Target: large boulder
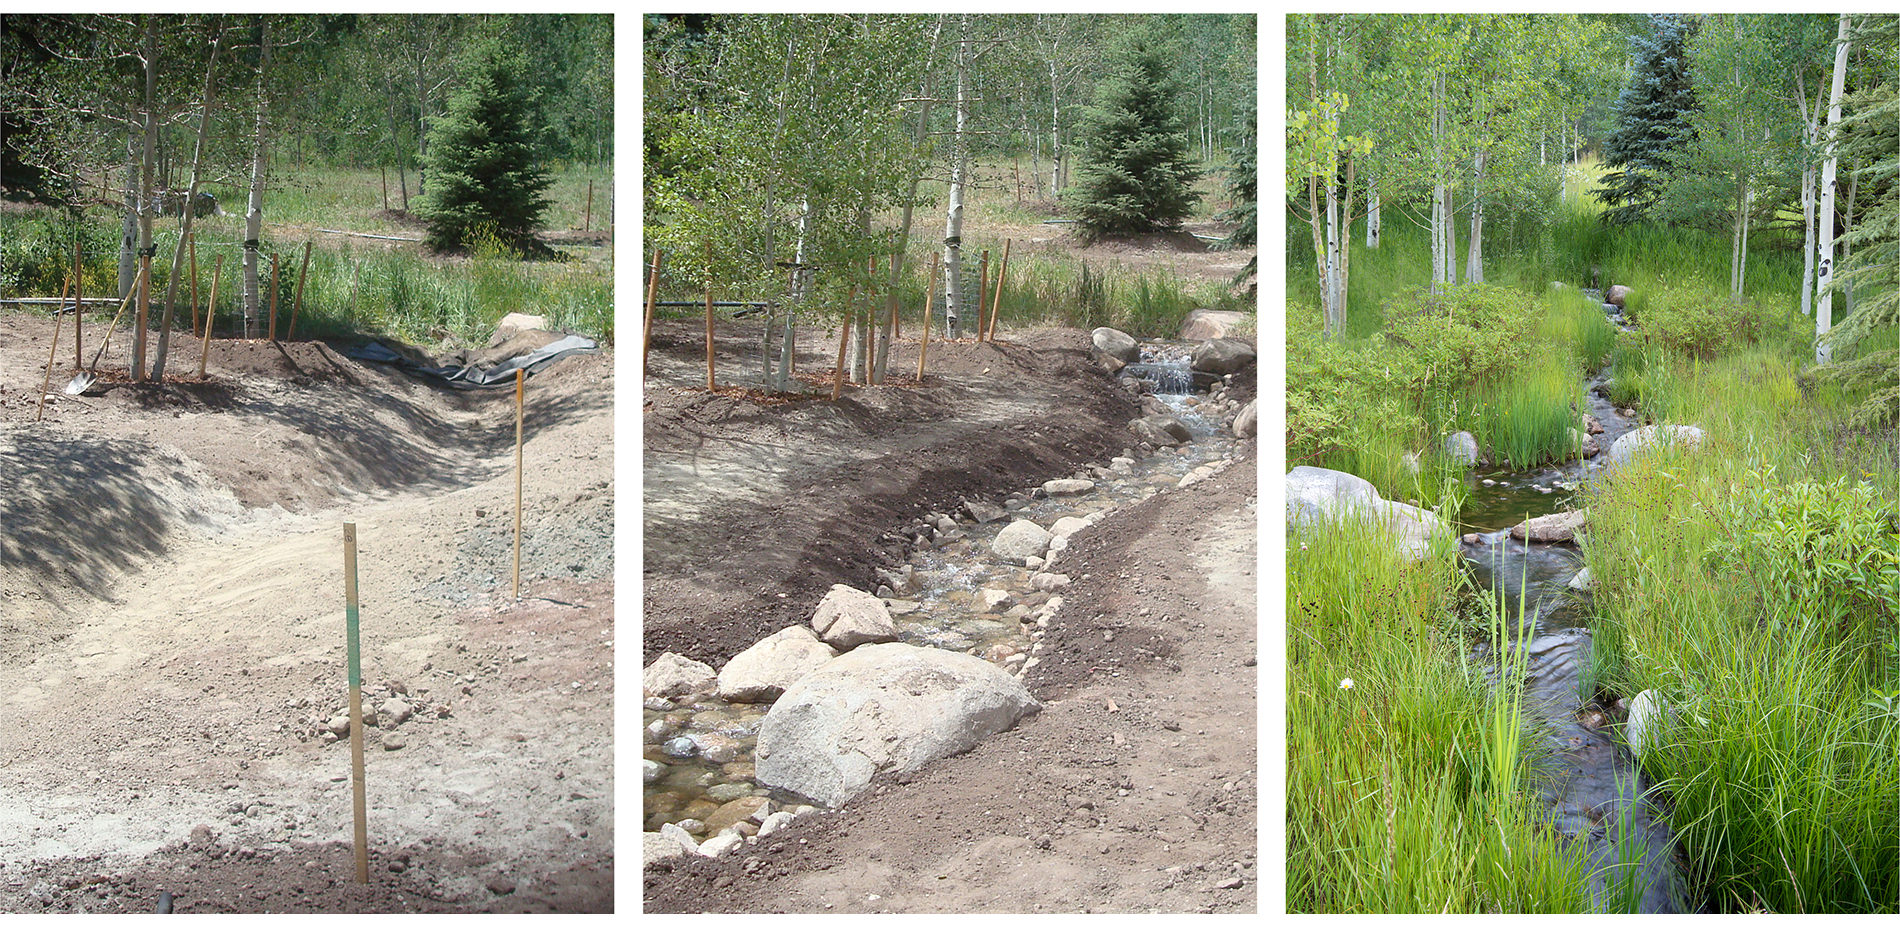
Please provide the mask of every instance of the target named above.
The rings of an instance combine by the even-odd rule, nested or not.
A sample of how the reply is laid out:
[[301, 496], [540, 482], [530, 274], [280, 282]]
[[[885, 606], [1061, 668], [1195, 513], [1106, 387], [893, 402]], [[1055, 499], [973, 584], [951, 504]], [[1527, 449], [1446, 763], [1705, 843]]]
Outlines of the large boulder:
[[718, 691], [721, 698], [736, 702], [762, 702], [774, 700], [790, 685], [836, 656], [838, 651], [820, 640], [811, 628], [796, 624], [767, 637], [732, 658], [718, 673]]
[[812, 627], [823, 642], [839, 650], [849, 650], [864, 644], [895, 641], [897, 637], [895, 624], [884, 602], [873, 594], [842, 584], [834, 584], [820, 602], [811, 619]]
[[1285, 480], [1288, 529], [1312, 530], [1334, 523], [1352, 520], [1379, 526], [1391, 536], [1396, 550], [1412, 561], [1429, 557], [1431, 540], [1436, 536], [1449, 533], [1451, 529], [1432, 512], [1401, 502], [1382, 500], [1371, 483], [1354, 475], [1317, 467], [1301, 466], [1289, 471]]
[[1626, 308], [1626, 300], [1631, 291], [1629, 287], [1622, 285], [1612, 285], [1604, 296], [1606, 302], [1619, 308]]
[[1041, 555], [1049, 546], [1052, 535], [1032, 521], [1022, 519], [1013, 522], [1001, 530], [991, 544], [992, 551], [1003, 560], [1020, 563], [1027, 557]]
[[1190, 312], [1184, 320], [1178, 338], [1183, 341], [1205, 341], [1229, 337], [1253, 314], [1239, 311], [1226, 310], [1197, 309]]
[[1232, 427], [1233, 434], [1239, 438], [1248, 438], [1256, 435], [1258, 426], [1257, 419], [1256, 400], [1250, 400], [1235, 417]]
[[708, 692], [715, 687], [717, 675], [709, 665], [695, 661], [672, 652], [665, 652], [643, 670], [642, 685], [644, 697], [669, 699]]
[[1611, 446], [1608, 452], [1610, 465], [1621, 465], [1627, 463], [1641, 453], [1658, 446], [1671, 446], [1688, 449], [1692, 449], [1700, 445], [1704, 432], [1696, 426], [1657, 424], [1640, 427], [1620, 436]]
[[1480, 460], [1480, 450], [1476, 438], [1469, 431], [1461, 431], [1447, 436], [1443, 444], [1443, 452], [1447, 458], [1461, 466], [1468, 468], [1476, 466]]
[[1577, 533], [1583, 529], [1586, 517], [1583, 511], [1553, 513], [1528, 519], [1510, 528], [1509, 535], [1514, 539], [1545, 543], [1575, 543]]
[[1105, 355], [1125, 364], [1134, 363], [1140, 359], [1139, 342], [1132, 336], [1113, 328], [1102, 327], [1092, 330], [1091, 337], [1094, 347]]
[[1194, 350], [1191, 357], [1190, 366], [1193, 371], [1217, 375], [1235, 373], [1254, 363], [1256, 359], [1256, 351], [1252, 345], [1243, 340], [1230, 338], [1219, 338], [1204, 342]]
[[787, 789], [833, 807], [861, 792], [879, 771], [913, 772], [935, 759], [966, 751], [987, 736], [1006, 729], [1042, 707], [1017, 678], [979, 657], [933, 648], [891, 643], [865, 646], [832, 661], [789, 688], [762, 721], [758, 732], [756, 779], [766, 785]]

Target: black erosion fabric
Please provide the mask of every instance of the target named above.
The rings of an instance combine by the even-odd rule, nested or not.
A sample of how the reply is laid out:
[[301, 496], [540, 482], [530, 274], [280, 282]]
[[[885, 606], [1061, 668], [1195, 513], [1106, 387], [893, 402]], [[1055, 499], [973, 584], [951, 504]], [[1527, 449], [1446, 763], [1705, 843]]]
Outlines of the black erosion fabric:
[[510, 385], [517, 369], [524, 369], [530, 375], [570, 354], [593, 352], [599, 347], [594, 340], [578, 335], [569, 335], [531, 352], [519, 355], [488, 368], [479, 368], [475, 366], [427, 366], [402, 355], [379, 342], [372, 341], [341, 351], [344, 355], [357, 360], [389, 364], [410, 373], [440, 380], [451, 386], [464, 389], [495, 388]]

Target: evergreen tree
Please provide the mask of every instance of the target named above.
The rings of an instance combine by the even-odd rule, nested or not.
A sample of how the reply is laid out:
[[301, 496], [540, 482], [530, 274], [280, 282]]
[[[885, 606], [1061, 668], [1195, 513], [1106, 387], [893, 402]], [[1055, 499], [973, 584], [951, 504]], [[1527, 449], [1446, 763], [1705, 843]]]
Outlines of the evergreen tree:
[[1086, 108], [1079, 141], [1080, 157], [1070, 201], [1085, 240], [1096, 240], [1104, 237], [1178, 228], [1201, 196], [1190, 187], [1199, 174], [1190, 162], [1185, 116], [1179, 111], [1179, 87], [1173, 79], [1171, 62], [1161, 39], [1146, 26], [1129, 31], [1111, 55], [1109, 71], [1098, 85], [1094, 105]]
[[526, 59], [491, 36], [474, 42], [462, 62], [461, 85], [450, 97], [448, 112], [431, 128], [425, 166], [430, 188], [420, 211], [431, 223], [426, 239], [431, 248], [445, 250], [464, 248], [478, 231], [491, 231], [502, 243], [525, 254], [544, 255], [550, 251], [531, 236], [549, 202], [543, 193], [553, 182], [539, 160], [543, 129], [537, 90], [527, 74]]
[[1631, 37], [1635, 60], [1631, 81], [1618, 98], [1614, 110], [1614, 128], [1603, 143], [1604, 165], [1618, 169], [1604, 175], [1595, 197], [1612, 207], [1603, 215], [1606, 222], [1625, 224], [1643, 220], [1659, 198], [1671, 167], [1671, 159], [1688, 147], [1694, 136], [1692, 121], [1697, 105], [1691, 83], [1687, 50], [1697, 21], [1689, 16], [1651, 15], [1649, 33]]

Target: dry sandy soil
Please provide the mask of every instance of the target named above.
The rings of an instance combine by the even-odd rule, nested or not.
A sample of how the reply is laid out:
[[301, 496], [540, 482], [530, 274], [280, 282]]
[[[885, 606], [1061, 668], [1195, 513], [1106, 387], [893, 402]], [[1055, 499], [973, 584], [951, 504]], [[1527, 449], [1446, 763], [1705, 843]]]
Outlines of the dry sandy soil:
[[[509, 391], [457, 392], [347, 359], [323, 343], [215, 342], [207, 381], [188, 376], [160, 385], [122, 383], [127, 346], [118, 335], [102, 367], [104, 395], [58, 398], [33, 422], [51, 335], [47, 317], [0, 310], [0, 667], [0, 912], [152, 911], [166, 892], [181, 911], [604, 911], [613, 909], [612, 356], [571, 356], [528, 380], [523, 598], [512, 599], [513, 403]], [[414, 714], [366, 729], [371, 881], [353, 882], [348, 738], [331, 743], [322, 730], [346, 705], [341, 524], [358, 525], [365, 710], [399, 697]], [[195, 369], [198, 341], [174, 338], [171, 370]], [[72, 372], [69, 320], [54, 373], [54, 393]], [[88, 324], [87, 359], [105, 326]]]
[[[659, 912], [910, 912], [1255, 911], [1256, 906], [1256, 470], [1248, 455], [1213, 479], [1156, 496], [1076, 535], [1062, 562], [1076, 580], [1027, 681], [1046, 708], [1024, 724], [901, 781], [887, 777], [837, 811], [813, 815], [728, 857], [663, 860], [644, 870], [644, 910]], [[927, 381], [848, 392], [843, 401], [809, 400], [769, 405], [703, 391], [703, 342], [690, 324], [657, 323], [644, 417], [644, 663], [669, 649], [718, 666], [765, 634], [804, 620], [833, 581], [871, 588], [874, 567], [898, 562], [905, 523], [931, 509], [950, 510], [964, 497], [993, 498], [1107, 459], [1132, 442], [1124, 426], [1137, 409], [1089, 357], [1086, 331], [1013, 332], [1005, 344], [932, 343]], [[734, 334], [717, 363], [739, 377], [756, 363], [757, 327]], [[816, 333], [800, 349], [801, 370], [825, 365], [825, 341]], [[915, 371], [916, 344], [900, 344], [892, 369]]]

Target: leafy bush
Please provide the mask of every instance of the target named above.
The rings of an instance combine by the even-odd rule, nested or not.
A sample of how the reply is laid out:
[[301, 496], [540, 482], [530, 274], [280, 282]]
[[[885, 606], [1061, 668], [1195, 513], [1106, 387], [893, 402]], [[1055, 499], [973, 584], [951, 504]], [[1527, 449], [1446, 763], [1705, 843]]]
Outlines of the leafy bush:
[[1753, 300], [1737, 301], [1705, 285], [1691, 284], [1646, 295], [1638, 299], [1638, 307], [1632, 311], [1641, 330], [1655, 343], [1670, 350], [1703, 359], [1715, 357], [1771, 337], [1785, 335], [1790, 321]]

